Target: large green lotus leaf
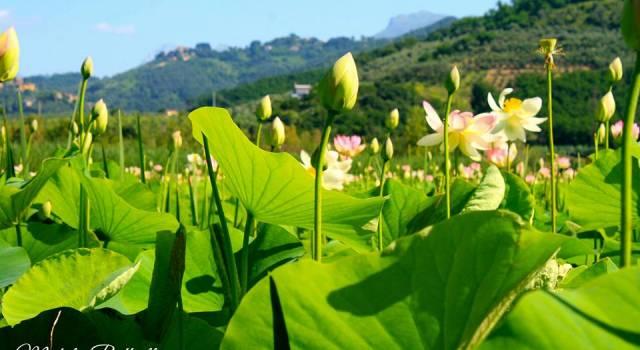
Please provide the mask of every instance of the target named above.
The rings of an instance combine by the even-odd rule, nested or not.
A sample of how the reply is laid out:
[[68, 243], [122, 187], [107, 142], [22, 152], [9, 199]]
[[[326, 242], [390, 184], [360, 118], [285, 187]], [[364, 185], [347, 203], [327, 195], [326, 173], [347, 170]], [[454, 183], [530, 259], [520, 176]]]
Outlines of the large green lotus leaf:
[[[203, 107], [188, 114], [192, 124], [193, 136], [201, 142], [203, 132], [209, 140], [212, 155], [218, 162], [226, 177], [227, 185], [231, 193], [238, 198], [245, 208], [252, 213], [259, 222], [297, 226], [312, 229], [314, 221], [314, 180], [290, 154], [267, 152], [255, 146], [234, 123], [226, 110], [221, 108]], [[382, 204], [382, 198], [358, 199], [340, 192], [323, 190], [323, 228], [328, 235], [365, 251], [370, 250], [371, 232], [362, 232], [361, 228], [377, 215]]]
[[[621, 199], [621, 193], [622, 165], [619, 151], [602, 152], [598, 160], [591, 164], [582, 168], [575, 179], [570, 184], [566, 200], [569, 213], [572, 220], [581, 225], [583, 231], [620, 225]], [[640, 222], [638, 211], [638, 193], [640, 193], [640, 181], [633, 181], [632, 204], [632, 214], [633, 220], [636, 224]], [[633, 162], [633, 172], [636, 174], [640, 173], [637, 162]]]
[[555, 293], [543, 290], [531, 292], [522, 297], [500, 326], [481, 347], [488, 349], [636, 349], [640, 346], [640, 305], [637, 300], [640, 293], [640, 268], [632, 267], [605, 274], [591, 280], [574, 289], [565, 290]]
[[[408, 231], [412, 233], [417, 232], [427, 227], [446, 220], [446, 200], [445, 195], [438, 195], [430, 198], [430, 204], [426, 208], [416, 215], [413, 218], [409, 223], [409, 227]], [[461, 212], [475, 191], [476, 187], [468, 182], [458, 179], [455, 180], [451, 188], [451, 216], [455, 215]]]
[[249, 279], [251, 285], [255, 284], [271, 270], [281, 265], [305, 255], [305, 249], [299, 240], [293, 235], [280, 226], [268, 224], [260, 224], [256, 238], [250, 243], [249, 258]]
[[[26, 251], [31, 259], [32, 263], [36, 263], [50, 256], [61, 252], [65, 250], [78, 247], [78, 232], [66, 225], [54, 223], [46, 223], [35, 221], [29, 221], [26, 225], [22, 224], [22, 246]], [[15, 230], [13, 227], [8, 229], [0, 230], [0, 238], [1, 238], [13, 245], [17, 245]], [[100, 243], [94, 235], [89, 235], [88, 247], [99, 247]]]
[[[313, 348], [450, 349], [476, 346], [489, 332], [517, 295], [545, 263], [559, 248], [563, 241], [563, 237], [540, 233], [524, 226], [516, 215], [508, 212], [468, 212], [436, 225], [422, 232], [399, 239], [379, 255], [374, 253], [345, 258], [326, 264], [305, 260], [282, 266], [271, 273], [276, 285], [291, 348]], [[228, 326], [222, 348], [273, 348], [273, 318], [268, 279], [263, 279], [246, 295]]]
[[59, 168], [57, 172], [51, 176], [48, 182], [43, 188], [38, 196], [37, 201], [42, 202], [50, 201], [52, 205], [52, 213], [70, 227], [78, 229], [79, 223], [79, 211], [80, 183], [80, 176], [70, 165]]
[[50, 158], [43, 161], [41, 168], [35, 177], [22, 183], [4, 184], [0, 185], [0, 228], [4, 228], [12, 226], [18, 222], [20, 217], [31, 205], [41, 190], [46, 184], [49, 178], [56, 173], [59, 168], [68, 163], [69, 159], [63, 158]]
[[[182, 296], [184, 311], [189, 312], [205, 312], [221, 310], [224, 302], [223, 290], [212, 253], [209, 230], [188, 229], [186, 237], [185, 271], [183, 279]], [[136, 259], [140, 264], [140, 268], [131, 280], [118, 295], [108, 301], [101, 306], [114, 309], [124, 314], [135, 314], [147, 308], [150, 286], [154, 263], [154, 250], [147, 250], [140, 253]], [[242, 245], [242, 233], [236, 230], [231, 230], [235, 249], [239, 249]]]
[[150, 246], [155, 242], [156, 233], [162, 231], [177, 231], [178, 223], [173, 215], [151, 211], [144, 211], [132, 206], [114, 192], [107, 180], [94, 178], [81, 177], [82, 184], [86, 187], [89, 196], [91, 211], [91, 227], [96, 231], [107, 237], [109, 244], [134, 245]]
[[3, 288], [14, 283], [20, 276], [30, 268], [31, 262], [25, 249], [21, 247], [10, 246], [9, 244], [1, 240], [0, 241], [0, 266], [3, 266], [0, 270], [0, 288]]
[[579, 287], [591, 280], [599, 276], [619, 270], [610, 258], [605, 258], [591, 265], [582, 265], [569, 271], [569, 272], [561, 282], [559, 287], [565, 289], [571, 289]]
[[511, 173], [503, 172], [502, 174], [506, 186], [505, 191], [504, 198], [500, 206], [500, 208], [509, 210], [518, 214], [524, 219], [528, 221], [533, 217], [535, 203], [535, 199], [528, 186], [521, 177]]
[[3, 297], [3, 315], [9, 325], [14, 325], [20, 322], [34, 317], [44, 311], [60, 307], [68, 307], [81, 311], [92, 309], [112, 296], [122, 288], [135, 272], [137, 268], [137, 264], [132, 265], [126, 257], [109, 250], [98, 248], [89, 249], [84, 248], [75, 250], [69, 250], [53, 256], [35, 265], [24, 274], [18, 280]]
[[461, 212], [473, 211], [492, 210], [496, 210], [500, 205], [503, 200], [505, 193], [505, 182], [499, 169], [495, 165], [491, 165], [487, 170], [480, 183], [467, 203]]
[[[393, 179], [389, 179], [385, 184], [384, 194], [388, 199], [385, 201], [382, 212], [383, 216], [383, 228], [382, 232], [383, 240], [383, 245], [385, 247], [393, 241], [400, 237], [413, 233], [410, 226], [412, 220], [417, 215], [434, 203], [437, 199], [434, 197], [427, 197], [424, 193]], [[378, 193], [379, 187], [372, 192]]]

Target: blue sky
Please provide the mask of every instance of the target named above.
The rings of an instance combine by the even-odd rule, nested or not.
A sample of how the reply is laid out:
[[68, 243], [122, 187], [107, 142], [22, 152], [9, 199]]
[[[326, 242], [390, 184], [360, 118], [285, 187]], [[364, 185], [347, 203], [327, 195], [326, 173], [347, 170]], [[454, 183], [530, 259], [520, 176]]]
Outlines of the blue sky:
[[91, 55], [94, 60], [96, 76], [114, 75], [151, 59], [157, 52], [180, 45], [193, 46], [199, 42], [209, 42], [213, 48], [227, 46], [245, 46], [253, 40], [265, 41], [292, 33], [307, 37], [312, 36], [324, 39], [337, 36], [351, 36], [372, 35], [383, 29], [391, 17], [423, 10], [457, 16], [479, 15], [494, 7], [497, 0], [296, 0], [251, 1], [247, 0], [185, 0], [179, 1], [157, 0], [95, 0], [91, 1], [61, 0], [3, 0], [0, 4], [0, 31], [12, 25], [16, 27], [21, 45], [21, 76], [76, 71], [85, 56]]

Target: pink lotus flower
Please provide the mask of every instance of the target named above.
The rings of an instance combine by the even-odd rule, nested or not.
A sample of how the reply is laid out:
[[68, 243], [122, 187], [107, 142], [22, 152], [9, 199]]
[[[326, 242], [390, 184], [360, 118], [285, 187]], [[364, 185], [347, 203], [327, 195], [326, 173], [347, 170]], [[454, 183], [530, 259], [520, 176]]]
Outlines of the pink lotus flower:
[[576, 174], [576, 172], [574, 169], [570, 168], [567, 168], [562, 174], [564, 179], [568, 181], [569, 181], [573, 180]]
[[[477, 161], [481, 160], [481, 155], [477, 150], [485, 150], [489, 148], [490, 133], [494, 128], [497, 122], [497, 117], [492, 114], [485, 113], [475, 116], [470, 112], [463, 112], [456, 110], [449, 115], [448, 135], [449, 137], [449, 151], [451, 152], [459, 147], [463, 154], [467, 155], [471, 159]], [[425, 110], [427, 124], [436, 132], [425, 136], [418, 141], [418, 145], [427, 147], [441, 144], [444, 139], [444, 124], [433, 107], [428, 102], [424, 101], [423, 106]]]
[[492, 148], [488, 149], [485, 153], [487, 157], [488, 161], [500, 168], [504, 168], [513, 163], [517, 155], [517, 149], [513, 142], [510, 146], [506, 143], [494, 143]]
[[360, 136], [354, 135], [350, 136], [342, 135], [335, 136], [333, 141], [334, 147], [338, 153], [342, 156], [347, 159], [354, 157], [362, 152], [366, 147], [366, 145], [362, 144], [362, 140]]
[[522, 178], [524, 175], [525, 167], [523, 162], [519, 162], [516, 166], [516, 173], [520, 175]]
[[549, 178], [551, 173], [549, 168], [545, 167], [543, 167], [539, 169], [539, 174], [544, 178]]
[[[613, 137], [616, 141], [620, 140], [622, 137], [623, 130], [624, 126], [624, 122], [621, 120], [619, 120], [611, 126], [611, 133]], [[634, 123], [632, 130], [632, 136], [633, 140], [637, 141], [640, 134], [640, 129], [636, 123]]]
[[536, 179], [535, 175], [531, 174], [528, 174], [525, 178], [525, 182], [529, 184], [530, 185], [534, 184]]
[[561, 169], [566, 169], [570, 168], [571, 164], [571, 162], [570, 158], [566, 157], [558, 157], [557, 160], [557, 166]]
[[434, 181], [434, 176], [430, 174], [428, 175], [426, 175], [425, 179], [427, 180], [425, 181], [432, 182]]

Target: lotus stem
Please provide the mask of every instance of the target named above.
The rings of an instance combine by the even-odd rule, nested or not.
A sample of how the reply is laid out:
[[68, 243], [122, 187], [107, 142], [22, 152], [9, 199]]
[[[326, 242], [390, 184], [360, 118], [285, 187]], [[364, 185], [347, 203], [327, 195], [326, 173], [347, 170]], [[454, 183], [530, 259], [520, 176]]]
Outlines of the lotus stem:
[[124, 176], [125, 168], [125, 154], [124, 149], [123, 130], [122, 119], [120, 110], [118, 110], [118, 126], [119, 148], [119, 162], [121, 174], [121, 176]]
[[17, 91], [18, 108], [20, 121], [20, 133], [21, 155], [21, 162], [23, 166], [23, 173], [28, 175], [29, 171], [29, 166], [27, 150], [27, 141], [26, 136], [25, 123], [23, 109], [23, 103], [22, 94], [19, 87]]
[[[383, 250], [383, 237], [382, 233], [383, 229], [383, 211], [384, 205], [382, 205], [379, 212], [378, 217], [377, 234], [378, 246], [378, 250], [381, 251]], [[385, 161], [382, 166], [380, 178], [380, 184], [379, 197], [382, 198], [384, 197], [384, 188], [386, 180], [385, 174], [387, 170], [389, 165], [389, 161]]]
[[626, 107], [622, 145], [622, 161], [623, 165], [621, 205], [622, 209], [621, 218], [621, 242], [620, 259], [622, 267], [629, 266], [632, 264], [632, 256], [631, 252], [632, 248], [633, 220], [632, 194], [633, 190], [632, 184], [633, 178], [632, 167], [633, 163], [632, 156], [632, 149], [634, 141], [632, 133], [640, 92], [640, 52], [636, 52], [636, 62], [632, 78], [632, 89]]
[[451, 216], [451, 183], [450, 178], [451, 168], [450, 159], [448, 130], [449, 128], [449, 115], [451, 112], [452, 104], [454, 93], [449, 93], [447, 99], [446, 112], [444, 118], [444, 149], [445, 155], [444, 165], [445, 187], [446, 209], [446, 216], [448, 220]]
[[105, 149], [104, 144], [102, 141], [100, 142], [102, 157], [103, 169], [105, 173], [106, 178], [110, 178], [107, 159]]
[[137, 124], [137, 137], [139, 153], [140, 176], [141, 183], [145, 184], [146, 182], [145, 171], [145, 167], [144, 150], [142, 140], [142, 135], [140, 119], [140, 115], [139, 112], [136, 116]]
[[240, 282], [242, 290], [241, 294], [243, 295], [247, 292], [248, 288], [249, 252], [249, 237], [252, 233], [254, 228], [254, 219], [253, 215], [249, 214], [246, 221], [245, 226], [243, 240], [243, 245], [241, 254], [240, 271]]
[[556, 183], [556, 164], [554, 143], [553, 124], [553, 76], [552, 72], [553, 68], [553, 64], [547, 64], [547, 101], [549, 124], [549, 143], [551, 172], [550, 177], [551, 184], [550, 188], [551, 216], [552, 233], [557, 233], [557, 213], [556, 198], [557, 194]]
[[312, 258], [316, 261], [320, 262], [322, 258], [322, 247], [323, 243], [322, 228], [322, 197], [323, 175], [323, 170], [327, 146], [331, 132], [333, 122], [336, 116], [335, 112], [329, 110], [329, 112], [323, 128], [321, 140], [318, 150], [316, 154], [315, 165], [316, 171], [314, 193], [314, 233], [311, 244], [312, 248]]
[[192, 224], [193, 226], [197, 226], [198, 224], [197, 206], [196, 205], [197, 199], [196, 201], [191, 174], [187, 174], [187, 180], [189, 189], [190, 207], [191, 212]]

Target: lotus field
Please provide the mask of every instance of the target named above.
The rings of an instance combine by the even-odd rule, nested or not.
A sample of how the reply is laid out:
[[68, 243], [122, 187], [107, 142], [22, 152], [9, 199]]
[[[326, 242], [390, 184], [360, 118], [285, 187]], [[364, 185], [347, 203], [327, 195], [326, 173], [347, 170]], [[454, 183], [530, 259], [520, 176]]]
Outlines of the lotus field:
[[[266, 95], [256, 106], [257, 133], [246, 133], [238, 127], [227, 109], [203, 106], [188, 113], [190, 129], [172, 132], [166, 157], [156, 164], [145, 161], [145, 134], [155, 132], [137, 127], [138, 147], [126, 150], [122, 141], [121, 115], [109, 112], [106, 100], [85, 106], [85, 94], [92, 81], [93, 63], [90, 57], [82, 63], [78, 105], [68, 119], [68, 139], [36, 169], [28, 163], [39, 124], [26, 122], [24, 114], [3, 115], [0, 192], [0, 349], [460, 349], [640, 349], [640, 182], [638, 130], [635, 118], [640, 90], [640, 59], [636, 59], [622, 120], [615, 120], [615, 94], [624, 86], [622, 60], [611, 56], [611, 66], [601, 68], [611, 84], [593, 111], [600, 125], [593, 133], [594, 154], [568, 155], [555, 151], [553, 129], [554, 77], [565, 53], [560, 40], [541, 38], [537, 56], [548, 85], [545, 96], [523, 96], [514, 88], [487, 95], [489, 110], [469, 111], [456, 109], [464, 66], [455, 67], [441, 80], [448, 93], [445, 108], [437, 111], [428, 100], [421, 105], [430, 131], [414, 145], [425, 158], [411, 164], [393, 144], [404, 136], [396, 130], [404, 118], [397, 109], [390, 111], [383, 135], [336, 135], [331, 126], [357, 104], [359, 81], [356, 59], [349, 52], [336, 61], [316, 87], [324, 123], [316, 148], [292, 154], [283, 151], [286, 127]], [[0, 37], [0, 82], [10, 82], [18, 75], [20, 47], [16, 31], [10, 27]], [[640, 1], [625, 0], [621, 31], [629, 50], [640, 58]], [[548, 143], [541, 159], [530, 159], [528, 140], [544, 126]], [[99, 140], [108, 127], [118, 130], [121, 142], [107, 145]], [[13, 138], [9, 119], [18, 118], [19, 129]], [[118, 157], [106, 158], [104, 148], [117, 150]], [[195, 139], [197, 147], [187, 147], [182, 138]]]

